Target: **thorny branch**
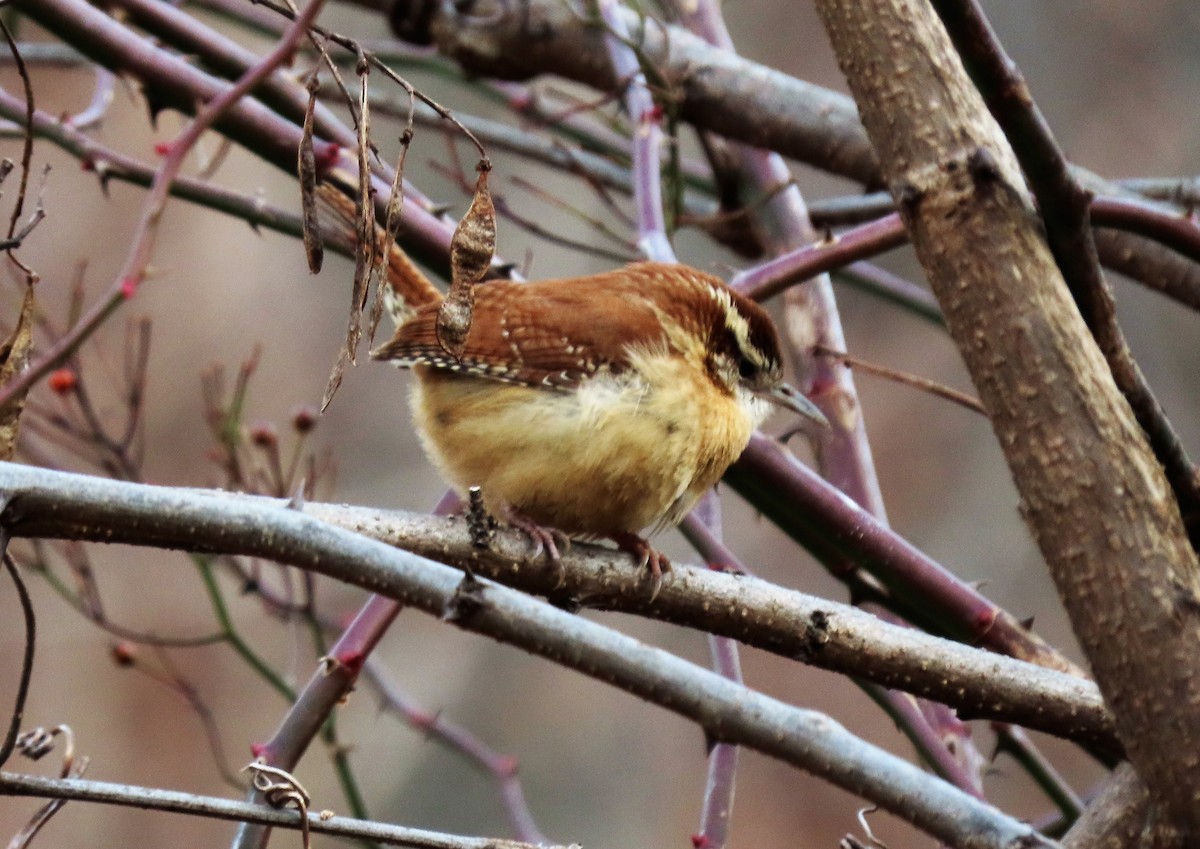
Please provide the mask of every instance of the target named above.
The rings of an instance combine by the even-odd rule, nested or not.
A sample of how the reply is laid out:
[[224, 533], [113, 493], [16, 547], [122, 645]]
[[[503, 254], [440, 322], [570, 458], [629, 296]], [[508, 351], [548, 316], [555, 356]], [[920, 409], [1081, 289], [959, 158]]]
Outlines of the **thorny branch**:
[[107, 533], [128, 525], [132, 517], [163, 546], [170, 535], [189, 548], [218, 539], [249, 554], [311, 569], [359, 584], [471, 631], [484, 633], [613, 684], [695, 721], [717, 739], [756, 748], [863, 796], [955, 846], [1001, 848], [1023, 840], [1030, 846], [1053, 846], [1030, 829], [905, 762], [859, 740], [827, 716], [787, 706], [669, 654], [497, 584], [485, 583], [445, 566], [320, 522], [295, 510], [222, 496], [215, 497], [0, 464], [0, 491], [14, 495], [1, 518], [13, 534], [49, 535], [44, 506], [54, 504], [51, 514], [87, 517], [88, 527]]
[[[306, 33], [306, 28], [320, 10], [323, 0], [312, 0], [281, 42], [239, 80], [206, 105], [171, 145], [143, 204], [142, 212], [123, 266], [108, 290], [53, 347], [0, 390], [0, 407], [21, 394], [78, 348], [121, 304], [135, 295], [152, 256], [158, 223], [164, 210], [170, 186], [183, 164], [186, 156], [201, 136], [230, 106], [238, 101], [260, 81], [291, 56], [296, 42]], [[30, 97], [29, 110], [33, 109]]]

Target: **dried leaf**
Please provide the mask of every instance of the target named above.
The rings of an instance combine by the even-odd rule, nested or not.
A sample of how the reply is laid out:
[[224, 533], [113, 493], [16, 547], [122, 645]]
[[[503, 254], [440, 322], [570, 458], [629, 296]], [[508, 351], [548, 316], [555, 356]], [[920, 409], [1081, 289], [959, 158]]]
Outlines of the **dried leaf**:
[[[8, 340], [0, 348], [0, 385], [6, 384], [23, 371], [28, 362], [32, 341], [34, 295], [32, 285], [27, 285], [24, 299], [16, 326]], [[25, 404], [25, 395], [21, 394], [8, 402], [0, 411], [0, 460], [8, 461], [13, 458], [19, 427], [19, 418]]]
[[325, 392], [322, 399], [320, 407], [320, 411], [324, 413], [331, 401], [340, 385], [348, 358], [346, 351], [342, 349], [339, 354], [330, 374]]
[[369, 123], [369, 89], [368, 85], [369, 65], [360, 60], [361, 88], [358, 121], [358, 184], [359, 188], [358, 207], [357, 257], [352, 292], [352, 301], [346, 348], [346, 353], [351, 363], [356, 363], [356, 352], [361, 336], [361, 319], [366, 300], [370, 273], [374, 265], [374, 256], [377, 248], [374, 192], [371, 183]]
[[400, 150], [390, 194], [382, 235], [382, 243], [379, 248], [373, 273], [376, 283], [376, 292], [370, 313], [368, 328], [369, 345], [373, 345], [377, 329], [384, 309], [385, 293], [392, 283], [385, 276], [385, 270], [390, 267], [390, 261], [403, 206], [403, 175], [406, 158], [413, 136], [412, 126], [413, 108], [410, 102], [409, 125], [400, 137]]
[[338, 388], [347, 362], [357, 364], [356, 355], [362, 332], [362, 315], [365, 305], [370, 275], [377, 246], [373, 189], [371, 184], [369, 122], [369, 89], [368, 84], [369, 66], [364, 58], [360, 57], [358, 69], [361, 79], [358, 119], [358, 183], [356, 245], [356, 260], [352, 291], [352, 298], [345, 344], [341, 350], [333, 367], [321, 405], [322, 412], [327, 408]]
[[310, 273], [318, 274], [323, 264], [324, 246], [317, 211], [317, 170], [313, 142], [313, 128], [315, 108], [319, 86], [318, 76], [313, 72], [306, 85], [309, 98], [304, 120], [298, 159], [298, 173], [301, 191], [303, 241]]
[[457, 227], [451, 242], [451, 285], [445, 300], [439, 310], [436, 331], [438, 342], [445, 351], [457, 359], [463, 354], [472, 319], [474, 300], [473, 285], [485, 277], [495, 252], [496, 225], [495, 212], [488, 186], [489, 161], [485, 159], [480, 161], [478, 168], [479, 173], [472, 205]]
[[491, 167], [487, 160], [481, 160], [478, 166], [478, 176], [472, 205], [457, 227], [451, 242], [451, 257], [452, 287], [462, 282], [473, 283], [483, 279], [489, 268], [495, 252], [496, 232], [496, 220], [494, 207], [488, 185], [488, 177]]

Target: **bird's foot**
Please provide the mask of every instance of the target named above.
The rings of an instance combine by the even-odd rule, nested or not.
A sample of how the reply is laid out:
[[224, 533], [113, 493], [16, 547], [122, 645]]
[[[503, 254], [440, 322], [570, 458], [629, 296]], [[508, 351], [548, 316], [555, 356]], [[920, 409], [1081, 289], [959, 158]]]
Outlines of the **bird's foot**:
[[538, 558], [544, 554], [549, 562], [556, 570], [558, 577], [554, 590], [560, 589], [566, 581], [565, 569], [561, 561], [560, 548], [565, 552], [570, 549], [570, 539], [566, 534], [559, 530], [541, 525], [516, 510], [508, 509], [505, 513], [505, 520], [513, 527], [521, 530], [529, 536], [534, 548], [533, 558]]
[[652, 589], [650, 601], [654, 601], [660, 591], [664, 574], [670, 572], [672, 568], [669, 559], [663, 554], [654, 549], [647, 540], [633, 533], [624, 533], [610, 536], [620, 550], [625, 551], [633, 555], [642, 569], [649, 569], [652, 580]]

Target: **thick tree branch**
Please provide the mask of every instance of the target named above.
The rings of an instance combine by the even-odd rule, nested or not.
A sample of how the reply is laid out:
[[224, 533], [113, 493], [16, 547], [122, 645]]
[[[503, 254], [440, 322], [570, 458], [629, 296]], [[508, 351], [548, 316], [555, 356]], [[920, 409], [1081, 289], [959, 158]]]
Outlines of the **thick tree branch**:
[[[867, 184], [879, 173], [875, 157], [859, 123], [853, 103], [843, 95], [796, 79], [714, 47], [679, 27], [652, 22], [625, 8], [622, 13], [641, 54], [658, 68], [681, 102], [683, 118], [729, 137], [775, 151]], [[603, 91], [617, 90], [624, 82], [614, 74], [603, 44], [605, 29], [590, 18], [585, 5], [546, 0], [533, 0], [508, 9], [487, 0], [455, 4], [402, 0], [392, 6], [392, 17], [425, 18], [424, 35], [434, 37], [441, 52], [457, 60], [469, 73], [506, 79], [522, 79], [548, 72], [584, 82]], [[743, 105], [756, 103], [754, 120], [746, 120]]]
[[1106, 784], [1062, 839], [1063, 849], [1130, 849], [1185, 849], [1189, 845], [1171, 825], [1153, 814], [1153, 805], [1144, 784], [1130, 765], [1126, 763], [1121, 765], [1110, 775]]
[[[459, 566], [533, 593], [549, 594], [559, 603], [647, 615], [733, 638], [781, 655], [949, 703], [969, 715], [1004, 720], [1108, 748], [1114, 743], [1111, 722], [1094, 686], [1089, 681], [889, 624], [853, 607], [791, 591], [754, 578], [679, 566], [652, 603], [645, 576], [624, 555], [580, 543], [564, 556], [563, 586], [558, 571], [540, 558], [530, 559], [526, 539], [518, 532], [500, 533], [489, 551], [475, 548], [465, 521], [334, 505], [306, 504], [303, 512], [388, 544]], [[100, 480], [12, 465], [0, 465], [0, 493], [13, 493], [15, 500], [5, 517], [15, 535], [107, 541], [228, 554], [252, 554], [258, 537], [271, 535], [272, 526], [298, 512], [283, 510], [278, 500], [201, 490], [176, 490]], [[198, 514], [226, 515], [241, 526], [253, 515], [267, 514], [272, 520], [254, 531], [198, 528], [169, 512], [175, 502]], [[304, 566], [362, 586], [368, 577], [354, 566], [309, 565]]]
[[14, 536], [43, 535], [64, 518], [98, 538], [112, 538], [120, 528], [136, 526], [157, 544], [234, 550], [314, 571], [352, 583], [448, 621], [465, 630], [488, 635], [622, 689], [694, 721], [714, 740], [748, 746], [819, 776], [882, 807], [953, 846], [968, 849], [1027, 849], [1056, 846], [1028, 827], [904, 761], [861, 741], [825, 715], [788, 706], [665, 652], [501, 585], [483, 582], [454, 569], [314, 519], [284, 504], [119, 482], [0, 463], [0, 496], [10, 496], [0, 521]]
[[1197, 563], [1168, 483], [1073, 302], [1038, 227], [1013, 154], [968, 77], [926, 0], [820, 0], [818, 5], [920, 259], [995, 428], [1021, 496], [1022, 509], [1047, 562], [1098, 681], [1117, 717], [1118, 732], [1142, 778], [1192, 840], [1200, 838], [1200, 778], [1189, 754], [1200, 749], [1200, 587]]
[[[1200, 476], [1132, 355], [1116, 317], [1115, 301], [1101, 270], [1090, 218], [1092, 195], [1075, 176], [1015, 64], [1004, 51], [975, 0], [931, 0], [991, 112], [1010, 141], [1037, 202], [1049, 246], [1065, 282], [1112, 371], [1114, 380], [1130, 405], [1174, 491], [1194, 546], [1200, 549]], [[1129, 212], [1130, 201], [1109, 201], [1109, 211]], [[1138, 221], [1158, 221], [1141, 201]], [[1179, 227], [1195, 236], [1196, 228], [1179, 218]], [[1172, 245], [1194, 251], [1195, 239]]]

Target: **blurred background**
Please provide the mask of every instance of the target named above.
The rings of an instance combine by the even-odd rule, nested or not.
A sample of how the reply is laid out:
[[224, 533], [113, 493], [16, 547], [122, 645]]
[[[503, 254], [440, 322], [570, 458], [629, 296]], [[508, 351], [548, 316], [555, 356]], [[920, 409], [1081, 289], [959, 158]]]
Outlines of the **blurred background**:
[[[201, 393], [201, 373], [220, 363], [232, 372], [261, 345], [262, 357], [248, 389], [247, 422], [275, 422], [287, 447], [295, 408], [319, 403], [346, 326], [352, 263], [332, 256], [319, 276], [309, 275], [299, 242], [176, 200], [168, 207], [153, 263], [154, 277], [83, 351], [84, 376], [102, 412], [118, 410], [112, 391], [122, 359], [127, 322], [144, 315], [153, 321], [145, 410], [145, 480], [200, 487], [221, 482]], [[538, 825], [551, 839], [590, 847], [685, 846], [699, 823], [706, 743], [696, 728], [619, 691], [413, 612], [404, 612], [377, 653], [396, 686], [518, 760], [524, 789]], [[1200, 75], [1200, 6], [1183, 0], [1138, 4], [1108, 0], [1007, 0], [984, 5], [1070, 158], [1108, 178], [1200, 174], [1200, 113], [1194, 107]], [[1015, 493], [985, 419], [912, 390], [862, 374], [858, 385], [891, 522], [902, 534], [1078, 659], [1052, 585], [1017, 513]], [[25, 726], [71, 724], [94, 778], [228, 796], [199, 717], [175, 689], [112, 660], [113, 637], [90, 624], [36, 576], [29, 577], [39, 622], [38, 654]], [[374, 818], [464, 834], [507, 836], [510, 832], [494, 783], [468, 763], [383, 712], [365, 684], [341, 713], [340, 730]], [[337, 462], [321, 497], [357, 504], [428, 512], [445, 488], [413, 439], [407, 404], [408, 375], [364, 360], [350, 371], [309, 441]], [[39, 305], [59, 325], [65, 322], [72, 285], [81, 277], [89, 302], [107, 287], [123, 261], [144, 192], [114, 181], [103, 193], [94, 175], [46, 142], [37, 143], [33, 164], [51, 166], [45, 189], [46, 218], [19, 255], [40, 274]], [[733, 825], [734, 846], [832, 846], [856, 825], [860, 800], [762, 756], [744, 752]], [[138, 631], [179, 637], [212, 633], [215, 619], [195, 569], [182, 554], [95, 545], [89, 549], [108, 617]], [[1200, 365], [1196, 317], [1163, 298], [1117, 280], [1120, 315], [1134, 352], [1193, 456], [1200, 454]], [[170, 671], [192, 685], [214, 717], [221, 754], [235, 769], [250, 760], [250, 745], [271, 735], [286, 706], [227, 646], [139, 651], [138, 667]], [[850, 353], [970, 390], [952, 343], [931, 325], [854, 290], [838, 289]], [[726, 5], [727, 20], [740, 53], [800, 78], [846, 91], [818, 21], [808, 3], [744, 0]], [[824, 711], [863, 737], [908, 757], [911, 749], [886, 718], [849, 680], [751, 650], [743, 651], [746, 683], [798, 706]], [[46, 828], [42, 846], [223, 845], [233, 833], [230, 824], [72, 803]], [[759, 573], [786, 586], [844, 601], [843, 588], [731, 494], [724, 498], [726, 538]], [[306, 680], [314, 666], [307, 633], [274, 620], [226, 574], [222, 583], [240, 631], [255, 649], [295, 684]], [[521, 187], [520, 176], [571, 200], [571, 181], [494, 150], [493, 187], [515, 206], [557, 232], [587, 242], [594, 233]], [[182, 126], [180, 115], [164, 112], [153, 129], [137, 93], [120, 81], [109, 116], [94, 133], [104, 144], [147, 162]], [[612, 262], [561, 248], [501, 219], [498, 251], [535, 277], [575, 275], [610, 267]], [[419, 129], [405, 173], [421, 189], [460, 215], [469, 201], [444, 173], [451, 154], [441, 132]], [[234, 148], [215, 174], [220, 184], [298, 209], [295, 181]], [[36, 105], [52, 114], [79, 110], [89, 99], [93, 77], [87, 70], [34, 67]], [[1019, 817], [1037, 818], [1051, 807], [1012, 763], [1000, 757], [986, 780], [990, 800]], [[588, 615], [701, 664], [708, 663], [705, 636], [622, 615]], [[472, 95], [462, 82], [399, 67], [413, 83], [451, 108], [514, 123], [518, 119]], [[0, 593], [0, 695], [15, 686], [22, 637], [19, 610], [8, 588]], [[296, 772], [320, 808], [346, 811], [324, 753], [316, 745]], [[1073, 747], [1038, 739], [1080, 793], [1095, 787], [1103, 771]], [[681, 233], [676, 245], [682, 261], [723, 274], [742, 263], [695, 233]], [[385, 36], [379, 17], [330, 4], [321, 22], [353, 36]], [[321, 581], [316, 598], [326, 614], [349, 616], [363, 600], [361, 592]], [[810, 199], [856, 192], [857, 188], [797, 165], [798, 184]], [[870, 822], [889, 846], [926, 845], [929, 840], [880, 814]], [[31, 800], [0, 798], [0, 836], [17, 831], [37, 805]], [[888, 268], [922, 281], [911, 255], [903, 249], [886, 258]], [[398, 129], [377, 121], [376, 135], [389, 161]], [[674, 559], [695, 562], [674, 532], [661, 543]], [[16, 315], [17, 287], [6, 283], [3, 316], [8, 327]], [[35, 397], [47, 410], [67, 402], [41, 386]], [[51, 456], [61, 468], [86, 468], [62, 451]], [[242, 42], [261, 49], [268, 43], [224, 26]], [[980, 725], [974, 740], [988, 754], [991, 733]], [[19, 141], [5, 140], [0, 153], [19, 159]], [[19, 93], [19, 80], [6, 65], [3, 86]], [[202, 152], [215, 154], [220, 141], [210, 136]], [[474, 155], [458, 144], [466, 169]], [[25, 25], [22, 38], [44, 37]], [[299, 838], [276, 834], [276, 846]]]

